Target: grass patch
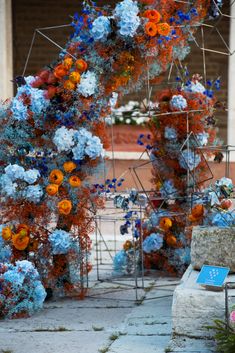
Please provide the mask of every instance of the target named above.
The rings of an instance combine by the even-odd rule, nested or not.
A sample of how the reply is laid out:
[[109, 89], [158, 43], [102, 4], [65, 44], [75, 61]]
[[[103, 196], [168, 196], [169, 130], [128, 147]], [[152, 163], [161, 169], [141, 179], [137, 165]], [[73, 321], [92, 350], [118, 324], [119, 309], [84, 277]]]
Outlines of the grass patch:
[[118, 339], [119, 335], [119, 333], [114, 333], [108, 338], [112, 341], [114, 341]]
[[104, 327], [94, 326], [92, 326], [93, 331], [103, 331], [104, 329]]
[[109, 347], [103, 347], [105, 348], [100, 348], [98, 351], [101, 353], [107, 353], [109, 349]]
[[13, 353], [13, 351], [9, 349], [4, 350], [6, 349], [4, 349], [0, 351], [2, 352], [0, 353]]
[[60, 332], [71, 331], [71, 330], [66, 328], [62, 326], [61, 326], [57, 328], [50, 328], [52, 329], [48, 328], [50, 329], [38, 328], [33, 331], [35, 332]]

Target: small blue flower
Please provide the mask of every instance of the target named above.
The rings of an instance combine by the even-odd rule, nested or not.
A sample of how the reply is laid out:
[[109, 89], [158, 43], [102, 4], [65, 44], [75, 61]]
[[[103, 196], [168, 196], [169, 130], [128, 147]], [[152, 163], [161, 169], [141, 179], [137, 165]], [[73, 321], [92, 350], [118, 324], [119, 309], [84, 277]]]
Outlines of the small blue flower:
[[50, 242], [52, 247], [52, 251], [54, 255], [61, 254], [67, 254], [70, 249], [72, 245], [72, 241], [70, 233], [66, 232], [66, 231], [58, 229], [56, 229], [51, 235], [50, 233], [49, 240]]
[[176, 128], [169, 127], [165, 127], [164, 137], [169, 140], [175, 140], [177, 137], [177, 133], [175, 129]]
[[209, 136], [209, 134], [205, 132], [201, 132], [203, 133], [198, 133], [196, 136], [197, 141], [200, 146], [204, 146], [207, 145]]
[[124, 250], [120, 250], [122, 251], [117, 252], [113, 260], [113, 266], [115, 274], [122, 275], [120, 274], [125, 274], [127, 270], [128, 260], [127, 254]]
[[158, 250], [162, 247], [163, 243], [163, 237], [158, 233], [151, 233], [143, 242], [143, 251], [146, 253], [150, 253]]
[[174, 183], [170, 180], [165, 180], [161, 188], [160, 189], [160, 190], [162, 197], [166, 198], [170, 198], [176, 196], [177, 194], [177, 190], [174, 186]]
[[187, 100], [181, 95], [173, 95], [172, 99], [170, 101], [170, 105], [172, 109], [179, 110], [183, 110], [187, 108]]
[[183, 150], [181, 155], [179, 161], [180, 166], [184, 169], [188, 169], [191, 171], [195, 169], [199, 164], [201, 162], [201, 158], [200, 155], [199, 155], [190, 149], [186, 149], [184, 150]]

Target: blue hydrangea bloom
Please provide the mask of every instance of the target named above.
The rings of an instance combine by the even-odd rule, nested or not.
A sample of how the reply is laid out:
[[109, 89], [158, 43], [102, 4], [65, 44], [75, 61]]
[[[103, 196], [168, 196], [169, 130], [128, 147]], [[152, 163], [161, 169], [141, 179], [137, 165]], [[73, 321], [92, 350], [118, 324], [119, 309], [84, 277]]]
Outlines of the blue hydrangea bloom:
[[21, 121], [26, 120], [28, 116], [27, 112], [27, 108], [24, 104], [22, 100], [20, 100], [18, 96], [17, 96], [12, 99], [11, 111], [15, 120]]
[[67, 129], [67, 128], [63, 126], [56, 130], [53, 140], [53, 142], [56, 146], [59, 152], [66, 151], [70, 151], [71, 149], [74, 145], [75, 144], [74, 137], [76, 130], [71, 129]]
[[19, 164], [15, 164], [11, 165], [10, 163], [4, 170], [8, 178], [9, 178], [13, 181], [17, 180], [18, 179], [24, 179], [24, 177], [25, 171], [23, 167], [18, 165]]
[[174, 261], [175, 262], [171, 263], [177, 267], [177, 265], [180, 266], [183, 264], [186, 265], [190, 265], [191, 261], [191, 252], [189, 247], [185, 247], [187, 248], [183, 248], [175, 249], [174, 252]]
[[46, 99], [44, 95], [44, 91], [39, 89], [33, 88], [32, 87], [30, 94], [31, 92], [31, 99], [30, 110], [36, 114], [41, 114], [43, 110], [45, 110], [48, 106], [50, 102], [50, 100]]
[[170, 105], [172, 109], [181, 111], [182, 110], [186, 109], [187, 107], [187, 100], [181, 95], [173, 95], [171, 100], [170, 101]]
[[3, 274], [3, 279], [8, 282], [10, 282], [12, 286], [20, 288], [22, 285], [24, 281], [24, 275], [17, 271], [19, 270], [12, 269]]
[[161, 192], [162, 197], [166, 198], [170, 198], [172, 196], [176, 196], [177, 192], [177, 190], [174, 186], [173, 181], [169, 180], [165, 180], [167, 181], [164, 181], [163, 185], [160, 189], [160, 194]]
[[35, 202], [33, 203], [38, 203], [43, 195], [43, 190], [41, 186], [39, 185], [31, 185], [27, 187], [23, 190], [23, 197], [24, 197], [30, 201]]
[[86, 155], [88, 155], [91, 159], [95, 159], [103, 154], [103, 145], [100, 140], [99, 137], [95, 136], [93, 136], [88, 140], [86, 145], [85, 150]]
[[92, 95], [96, 92], [97, 86], [98, 85], [97, 78], [95, 73], [90, 71], [87, 71], [81, 75], [81, 79], [80, 84], [79, 84], [77, 89], [78, 93], [82, 94], [84, 97], [88, 97]]
[[[1, 296], [1, 298], [4, 314], [3, 318], [11, 318], [15, 315], [23, 313], [31, 314], [41, 309], [46, 296], [45, 290], [39, 278], [39, 274], [31, 262], [25, 260], [23, 261], [17, 261], [15, 265], [9, 264], [5, 264], [4, 271], [0, 271], [1, 290], [2, 288], [4, 292], [5, 287], [10, 288], [10, 295]], [[1, 319], [2, 317], [0, 312]]]
[[31, 184], [35, 183], [40, 176], [40, 172], [36, 169], [31, 169], [27, 171], [25, 171], [23, 179], [29, 184]]
[[201, 157], [193, 151], [190, 149], [186, 149], [182, 151], [182, 154], [179, 159], [179, 163], [181, 167], [185, 169], [189, 169], [191, 171], [195, 169], [199, 164], [201, 161]]
[[82, 160], [84, 159], [85, 149], [85, 145], [81, 144], [77, 144], [72, 150], [74, 159], [77, 160]]
[[72, 241], [70, 233], [67, 232], [63, 230], [57, 229], [49, 236], [49, 240], [51, 244], [52, 248], [52, 252], [54, 255], [61, 254], [67, 254], [70, 249], [72, 245]]
[[91, 32], [95, 41], [102, 40], [106, 40], [107, 38], [107, 37], [111, 31], [110, 21], [109, 21], [108, 17], [102, 16], [101, 16], [94, 20], [94, 21], [92, 25], [92, 29]]
[[235, 213], [229, 212], [218, 212], [212, 215], [212, 220], [211, 222], [213, 226], [222, 227], [226, 227], [235, 226]]
[[26, 95], [30, 96], [30, 103], [29, 108], [33, 113], [37, 114], [41, 114], [43, 110], [45, 110], [48, 106], [50, 102], [50, 100], [46, 99], [44, 94], [44, 90], [32, 87], [32, 83], [36, 80], [34, 76], [27, 76], [29, 77], [25, 77], [26, 84], [19, 87], [18, 86], [16, 98], [18, 98], [19, 99], [22, 94], [26, 94]]
[[15, 197], [17, 190], [17, 184], [13, 182], [12, 181], [6, 174], [3, 174], [0, 178], [0, 187], [1, 185], [0, 192], [4, 195], [6, 195], [10, 197]]
[[139, 9], [136, 2], [131, 0], [124, 0], [116, 6], [114, 13], [114, 14], [118, 19], [118, 25], [120, 29], [119, 32], [122, 36], [129, 36], [133, 37], [135, 34], [140, 24], [140, 19], [138, 15], [139, 11]]
[[146, 253], [150, 253], [158, 250], [162, 247], [163, 243], [163, 237], [158, 233], [151, 233], [143, 242], [143, 251]]
[[113, 267], [115, 274], [122, 275], [120, 274], [126, 273], [127, 269], [128, 262], [128, 258], [126, 252], [124, 250], [120, 250], [122, 251], [117, 252], [113, 260]]
[[201, 132], [203, 133], [198, 133], [196, 136], [197, 141], [200, 146], [204, 146], [207, 145], [209, 136], [210, 135], [206, 132]]
[[175, 129], [176, 128], [169, 127], [165, 127], [164, 135], [166, 139], [171, 140], [175, 140], [177, 137], [177, 133]]

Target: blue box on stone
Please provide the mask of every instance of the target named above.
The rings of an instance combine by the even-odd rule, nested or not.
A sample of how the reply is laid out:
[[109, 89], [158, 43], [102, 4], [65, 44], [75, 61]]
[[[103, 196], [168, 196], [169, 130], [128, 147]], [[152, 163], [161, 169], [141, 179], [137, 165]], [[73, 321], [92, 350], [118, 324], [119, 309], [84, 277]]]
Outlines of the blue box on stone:
[[230, 268], [226, 267], [215, 266], [203, 265], [196, 282], [201, 285], [205, 287], [209, 290], [223, 290], [223, 288], [227, 275], [229, 274]]

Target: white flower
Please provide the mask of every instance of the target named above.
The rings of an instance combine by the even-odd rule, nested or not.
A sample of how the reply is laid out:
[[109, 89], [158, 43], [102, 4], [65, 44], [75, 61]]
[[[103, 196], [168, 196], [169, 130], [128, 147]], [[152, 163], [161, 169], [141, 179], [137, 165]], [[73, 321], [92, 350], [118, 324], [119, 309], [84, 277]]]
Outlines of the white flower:
[[62, 127], [56, 130], [55, 135], [53, 139], [53, 141], [57, 148], [59, 152], [66, 151], [70, 151], [74, 145], [75, 144], [74, 137], [76, 130], [70, 129], [65, 128], [67, 127], [62, 126]]
[[93, 95], [95, 93], [97, 86], [97, 79], [95, 73], [91, 72], [92, 71], [87, 71], [87, 72], [82, 74], [80, 83], [77, 89], [77, 91], [85, 97], [86, 97]]

